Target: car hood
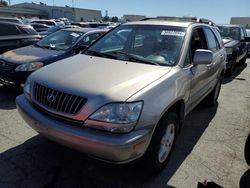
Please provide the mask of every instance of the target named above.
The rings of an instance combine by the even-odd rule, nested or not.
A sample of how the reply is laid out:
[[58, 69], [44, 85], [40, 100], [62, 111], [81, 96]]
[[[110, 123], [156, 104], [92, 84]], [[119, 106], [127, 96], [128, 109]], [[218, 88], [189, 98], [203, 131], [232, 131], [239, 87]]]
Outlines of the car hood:
[[100, 99], [104, 103], [115, 101], [126, 101], [131, 96], [140, 90], [161, 77], [170, 71], [172, 67], [159, 66], [128, 62], [110, 59], [98, 57], [94, 57], [80, 54], [67, 59], [62, 60], [45, 67], [37, 71], [32, 75], [32, 79], [37, 82], [51, 88], [69, 93], [86, 97], [90, 100], [92, 99], [96, 102]]
[[6, 60], [6, 61], [15, 63], [20, 64], [38, 61], [42, 61], [42, 62], [47, 59], [61, 55], [65, 53], [64, 51], [59, 51], [42, 48], [37, 47], [33, 45], [25, 47], [24, 47], [9, 51], [2, 54], [1, 59]]
[[226, 47], [232, 47], [236, 45], [239, 41], [227, 38], [224, 38], [223, 40], [225, 48]]

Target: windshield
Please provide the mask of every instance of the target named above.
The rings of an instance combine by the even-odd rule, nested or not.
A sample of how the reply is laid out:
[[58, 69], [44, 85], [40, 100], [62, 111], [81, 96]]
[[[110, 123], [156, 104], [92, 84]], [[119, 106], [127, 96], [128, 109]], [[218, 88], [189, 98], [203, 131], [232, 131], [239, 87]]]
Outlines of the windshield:
[[181, 50], [185, 34], [185, 28], [175, 27], [144, 25], [124, 25], [118, 27], [109, 33], [99, 40], [86, 51], [85, 52], [86, 55], [90, 55], [103, 57], [126, 61], [130, 61], [138, 63], [144, 63], [158, 65], [166, 65], [170, 66], [175, 64], [178, 60], [180, 51]]
[[234, 27], [222, 26], [218, 26], [218, 27], [220, 31], [220, 35], [221, 33], [222, 38], [230, 38], [235, 40], [239, 40], [240, 38], [240, 28], [238, 27]]
[[66, 50], [72, 47], [77, 41], [84, 33], [80, 32], [76, 32], [63, 30], [61, 30], [47, 36], [41, 40], [37, 43], [37, 46], [41, 47], [46, 48], [57, 50]]

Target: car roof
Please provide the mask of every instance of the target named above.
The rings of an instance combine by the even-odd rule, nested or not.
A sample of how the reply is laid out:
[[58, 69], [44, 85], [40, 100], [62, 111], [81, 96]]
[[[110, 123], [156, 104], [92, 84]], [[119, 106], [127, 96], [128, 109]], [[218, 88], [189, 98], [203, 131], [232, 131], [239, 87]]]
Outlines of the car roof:
[[195, 22], [181, 21], [172, 21], [156, 20], [146, 20], [144, 21], [129, 22], [122, 25], [155, 25], [170, 26], [183, 27], [185, 28], [189, 26]]
[[78, 27], [76, 28], [71, 28], [61, 29], [63, 30], [75, 32], [84, 32], [85, 33], [91, 31], [101, 31], [99, 32], [104, 31], [105, 33], [105, 30], [93, 28], [84, 28]]
[[231, 27], [241, 27], [243, 25], [230, 24], [219, 24], [216, 26], [220, 26]]
[[0, 23], [2, 23], [12, 25], [24, 26], [24, 24], [13, 22], [4, 21], [0, 21]]
[[21, 19], [9, 17], [0, 17], [0, 19], [13, 20], [19, 20]]
[[41, 21], [52, 22], [56, 22], [54, 20], [50, 20], [42, 19], [35, 19], [37, 20], [32, 20], [31, 22]]

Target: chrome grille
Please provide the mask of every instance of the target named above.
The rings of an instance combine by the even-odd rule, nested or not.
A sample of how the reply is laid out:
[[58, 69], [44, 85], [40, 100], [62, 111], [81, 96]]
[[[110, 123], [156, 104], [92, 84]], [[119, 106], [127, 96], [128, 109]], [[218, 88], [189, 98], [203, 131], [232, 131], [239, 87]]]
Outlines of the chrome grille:
[[73, 115], [77, 114], [81, 109], [84, 105], [86, 103], [87, 99], [82, 97], [77, 96], [66, 93], [56, 90], [43, 86], [39, 84], [35, 83], [33, 96], [36, 101], [41, 105], [45, 107], [60, 113], [65, 113]]
[[14, 69], [16, 66], [16, 64], [10, 63], [4, 61], [0, 61], [0, 72], [4, 72], [9, 71], [15, 70]]

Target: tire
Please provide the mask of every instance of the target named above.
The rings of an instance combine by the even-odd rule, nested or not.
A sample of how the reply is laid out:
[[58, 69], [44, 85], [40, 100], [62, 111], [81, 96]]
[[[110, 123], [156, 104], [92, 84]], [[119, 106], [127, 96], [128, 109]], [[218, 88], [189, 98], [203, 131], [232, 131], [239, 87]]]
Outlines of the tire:
[[246, 141], [245, 146], [244, 152], [245, 158], [246, 161], [249, 166], [250, 166], [250, 132], [249, 134]]
[[235, 62], [232, 62], [232, 63], [229, 69], [226, 70], [225, 76], [230, 77], [233, 73], [235, 66]]
[[232, 75], [235, 68], [237, 58], [237, 54], [235, 53], [233, 53], [232, 56], [232, 61], [231, 59], [232, 62], [230, 68], [226, 70], [225, 76], [230, 77]]
[[217, 104], [217, 100], [219, 96], [221, 88], [221, 84], [222, 84], [223, 77], [221, 76], [218, 81], [216, 85], [210, 94], [206, 97], [204, 101], [206, 106], [209, 107], [211, 107]]
[[240, 60], [239, 65], [244, 65], [246, 61], [247, 57], [247, 53], [244, 58]]
[[176, 113], [172, 111], [169, 111], [158, 124], [152, 138], [149, 146], [144, 156], [143, 160], [143, 164], [147, 169], [150, 174], [154, 174], [161, 171], [166, 165], [168, 162], [175, 144], [176, 137], [179, 128], [178, 117]]

